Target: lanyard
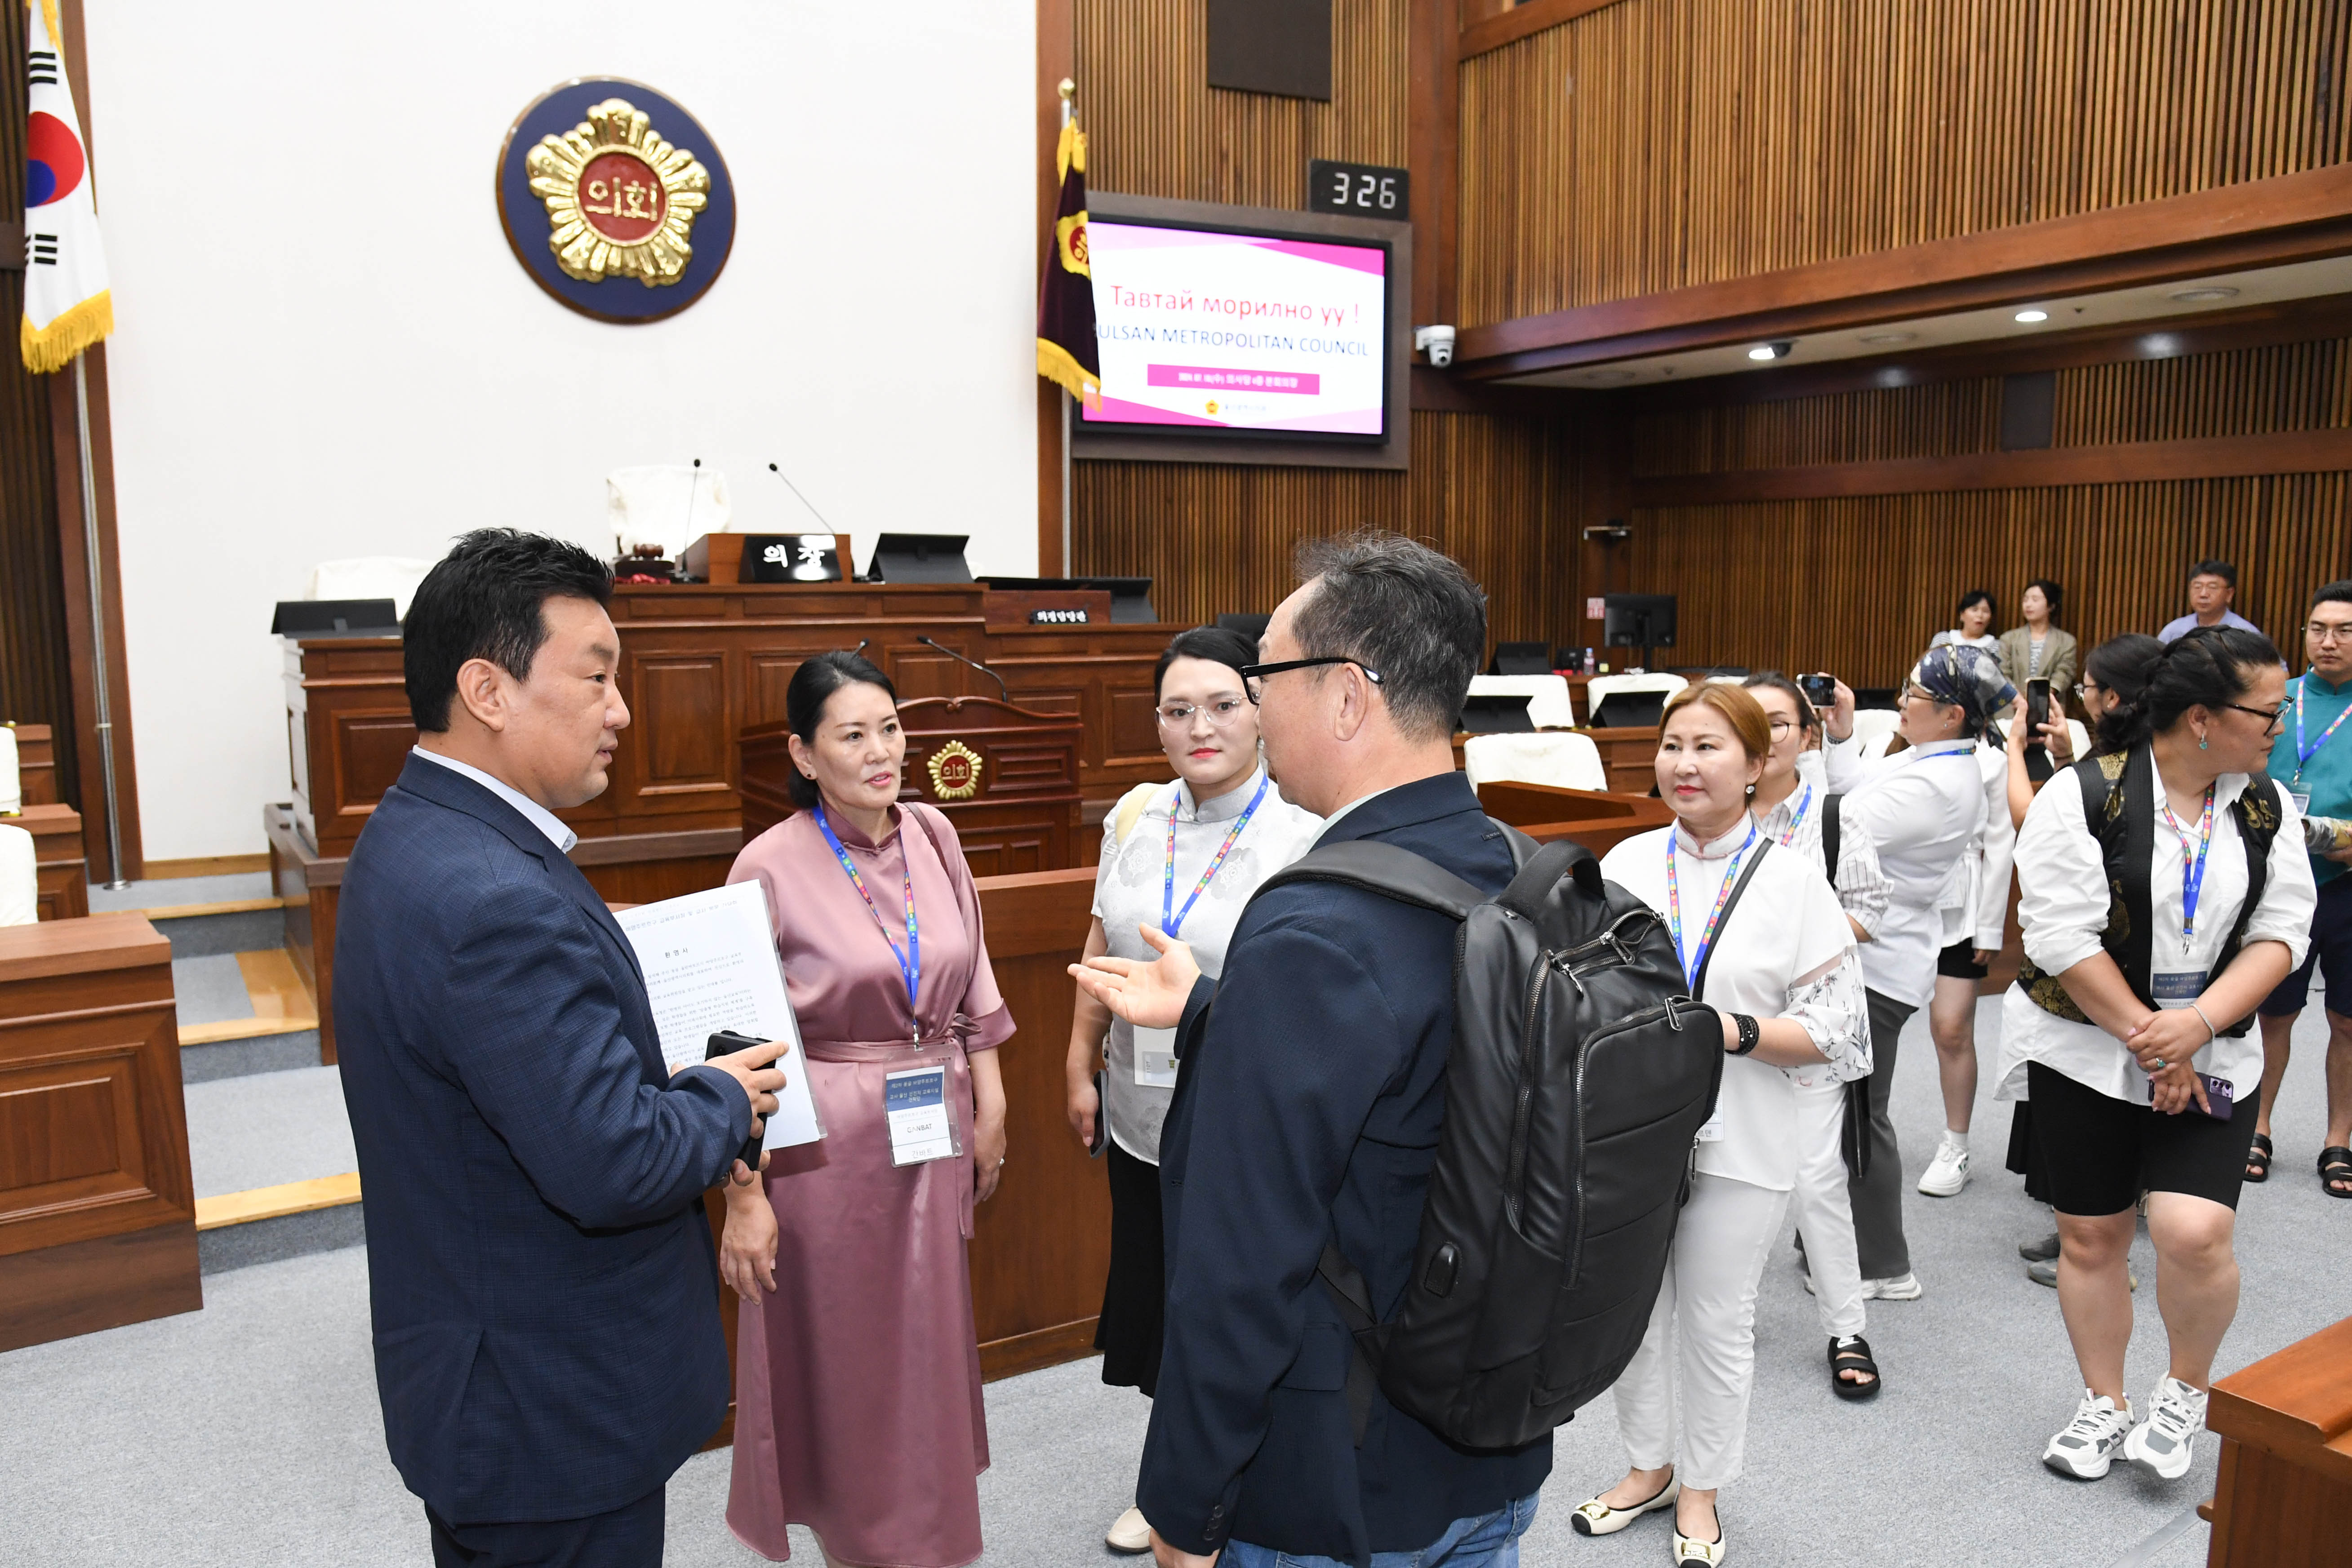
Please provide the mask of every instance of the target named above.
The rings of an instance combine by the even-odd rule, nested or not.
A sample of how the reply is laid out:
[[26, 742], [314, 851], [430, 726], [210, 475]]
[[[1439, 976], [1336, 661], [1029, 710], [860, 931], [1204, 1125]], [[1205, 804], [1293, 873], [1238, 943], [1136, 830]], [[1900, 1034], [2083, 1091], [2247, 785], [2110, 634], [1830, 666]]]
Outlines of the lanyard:
[[1180, 911], [1173, 909], [1178, 811], [1181, 801], [1181, 784], [1176, 802], [1171, 804], [1166, 854], [1161, 928], [1164, 934], [1174, 939], [1181, 925], [1221, 867], [1263, 799], [1270, 782], [1270, 776], [1263, 777], [1256, 790], [1224, 837]]
[[1738, 881], [1740, 862], [1758, 833], [1751, 817], [1749, 834], [1727, 867], [1695, 953], [1685, 950], [1680, 916], [1676, 841], [1680, 829], [1670, 829], [1667, 847], [1667, 873], [1671, 932], [1688, 983], [1696, 984], [1697, 973], [1717, 935], [1718, 925], [1730, 895]]
[[1809, 782], [1792, 815], [1789, 826], [1780, 837], [1780, 842], [1785, 848], [1790, 845], [1799, 832], [1812, 798], [1813, 785]]
[[2159, 795], [2158, 804], [2166, 820], [2179, 839], [2183, 858], [2183, 920], [2182, 944], [2184, 955], [2188, 952], [2194, 939], [2195, 916], [2215, 822], [2215, 787], [2210, 784], [2205, 794], [2198, 836], [2195, 839], [2180, 826], [2167, 799]]
[[2305, 766], [2321, 749], [2352, 713], [2352, 704], [2347, 704], [2315, 742], [2306, 747], [2305, 743], [2305, 701], [2310, 678], [2308, 673], [2299, 680], [2295, 703], [2295, 745], [2297, 763], [2294, 777], [2294, 782], [2299, 782]]
[[[920, 973], [919, 935], [911, 878], [911, 855], [908, 852], [902, 830], [901, 842], [907, 947], [902, 951], [890, 935], [889, 928], [858, 870], [829, 823], [822, 804], [813, 808], [816, 823], [841, 866], [874, 917], [903, 974], [911, 1015], [916, 1005]], [[919, 1019], [915, 1026], [919, 1038]]]

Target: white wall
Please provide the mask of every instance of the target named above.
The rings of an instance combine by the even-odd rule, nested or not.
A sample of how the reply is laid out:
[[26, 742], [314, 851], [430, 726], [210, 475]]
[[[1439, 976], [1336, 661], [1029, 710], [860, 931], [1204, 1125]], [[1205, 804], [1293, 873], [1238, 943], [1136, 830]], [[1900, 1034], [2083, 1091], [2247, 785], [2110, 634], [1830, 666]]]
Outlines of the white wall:
[[[1034, 573], [1034, 0], [908, 0], [849, 6], [803, 0], [597, 0], [390, 10], [271, 0], [229, 8], [120, 0], [87, 8], [98, 187], [119, 329], [109, 348], [124, 606], [146, 855], [160, 858], [258, 851], [261, 805], [289, 794], [279, 646], [267, 632], [273, 601], [300, 596], [315, 562], [364, 553], [437, 557], [465, 528], [503, 522], [565, 535], [609, 552], [603, 475], [618, 466], [700, 458], [730, 478], [738, 528], [810, 526], [765, 464], [776, 459], [864, 557], [881, 529], [970, 531], [976, 572]], [[684, 105], [716, 140], [736, 183], [739, 226], [726, 272], [695, 308], [654, 325], [613, 326], [579, 317], [542, 293], [511, 255], [495, 208], [493, 170], [507, 127], [530, 101], [563, 79], [593, 74], [641, 79]]]

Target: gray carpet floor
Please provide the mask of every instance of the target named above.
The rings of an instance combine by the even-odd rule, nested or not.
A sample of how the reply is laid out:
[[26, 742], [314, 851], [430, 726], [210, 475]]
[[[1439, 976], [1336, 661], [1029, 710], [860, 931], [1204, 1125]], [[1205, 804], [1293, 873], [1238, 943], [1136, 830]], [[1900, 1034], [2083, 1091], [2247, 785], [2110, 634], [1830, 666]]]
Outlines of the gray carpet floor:
[[251, 995], [246, 985], [236, 956], [231, 953], [174, 958], [172, 963], [177, 1022], [184, 1026], [247, 1019], [255, 1016]]
[[[2071, 1412], [2078, 1388], [2053, 1292], [2024, 1280], [2013, 1245], [2050, 1226], [1999, 1168], [2008, 1113], [1987, 1103], [1979, 1111], [1979, 1177], [1957, 1199], [1910, 1199], [1910, 1228], [1926, 1299], [1874, 1305], [1870, 1333], [1889, 1375], [1888, 1393], [1873, 1405], [1843, 1405], [1823, 1387], [1822, 1341], [1790, 1259], [1775, 1265], [1765, 1286], [1747, 1476], [1722, 1497], [1735, 1562], [1756, 1565], [1867, 1564], [1976, 1568], [2060, 1563], [2187, 1568], [2204, 1558], [2206, 1530], [2187, 1510], [2210, 1492], [2216, 1440], [2205, 1437], [2192, 1475], [2165, 1486], [2121, 1467], [2098, 1484], [2064, 1482], [2037, 1464], [2042, 1444]], [[208, 1277], [204, 1311], [0, 1355], [0, 1558], [41, 1568], [169, 1561], [190, 1568], [420, 1564], [430, 1560], [421, 1512], [385, 1460], [370, 1356], [364, 1253], [345, 1249]], [[1128, 1500], [1149, 1408], [1132, 1391], [1103, 1389], [1090, 1360], [989, 1385], [993, 1468], [980, 1482], [990, 1568], [1101, 1568], [1100, 1530]], [[2309, 1169], [2322, 1132], [2318, 1017], [2308, 1014], [2279, 1118], [2280, 1170], [2240, 1208], [2245, 1302], [2221, 1359], [2225, 1373], [2317, 1330], [2347, 1311], [2344, 1260], [2352, 1205], [2325, 1198]], [[1601, 1542], [1572, 1535], [1569, 1510], [1621, 1472], [1624, 1458], [1606, 1397], [1559, 1434], [1557, 1468], [1523, 1557], [1530, 1564], [1654, 1564], [1669, 1552], [1663, 1515]], [[670, 1563], [755, 1564], [722, 1523], [730, 1455], [692, 1458], [668, 1489]], [[1930, 1047], [1916, 1026], [1900, 1059], [1896, 1105], [1915, 1179], [1940, 1124]], [[2162, 1372], [2162, 1338], [2153, 1315], [2153, 1262], [2143, 1241], [2130, 1384], [2144, 1392]]]
[[95, 885], [89, 889], [89, 901], [93, 912], [160, 908], [267, 898], [275, 896], [269, 873], [259, 871], [191, 878], [138, 880], [119, 890]]
[[317, 1066], [189, 1083], [184, 1090], [196, 1195], [208, 1196], [354, 1172], [357, 1164], [338, 1070], [334, 1068]]

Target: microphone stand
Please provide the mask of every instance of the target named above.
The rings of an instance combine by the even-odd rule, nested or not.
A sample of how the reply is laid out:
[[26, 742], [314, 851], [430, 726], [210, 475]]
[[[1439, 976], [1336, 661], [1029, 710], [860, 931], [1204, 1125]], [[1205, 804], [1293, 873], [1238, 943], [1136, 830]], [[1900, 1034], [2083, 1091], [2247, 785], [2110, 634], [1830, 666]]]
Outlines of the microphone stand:
[[988, 676], [999, 684], [1001, 699], [1010, 705], [1009, 689], [1000, 675], [986, 666], [937, 642], [928, 635], [917, 636], [915, 640], [945, 654], [961, 663]]

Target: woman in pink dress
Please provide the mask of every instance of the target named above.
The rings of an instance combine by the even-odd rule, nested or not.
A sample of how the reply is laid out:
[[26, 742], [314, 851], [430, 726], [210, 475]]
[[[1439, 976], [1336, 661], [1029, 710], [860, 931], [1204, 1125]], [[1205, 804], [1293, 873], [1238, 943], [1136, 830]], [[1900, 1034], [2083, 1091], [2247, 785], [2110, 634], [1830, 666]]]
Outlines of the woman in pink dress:
[[[749, 1546], [775, 1562], [788, 1559], [787, 1523], [808, 1526], [830, 1563], [868, 1568], [958, 1568], [982, 1554], [976, 1476], [989, 1461], [966, 1251], [974, 1205], [993, 1194], [1004, 1156], [1004, 1100], [994, 1048], [1015, 1031], [988, 964], [975, 886], [949, 821], [932, 806], [898, 800], [905, 748], [887, 678], [858, 655], [835, 650], [803, 662], [786, 691], [796, 814], [743, 848], [728, 880], [758, 879], [766, 889], [824, 1138], [772, 1154], [763, 1183], [729, 1188], [720, 1269], [741, 1298], [730, 1528]], [[895, 1104], [907, 1104], [926, 1080], [892, 1074], [941, 1068], [953, 1145], [885, 1120], [886, 1078]]]

